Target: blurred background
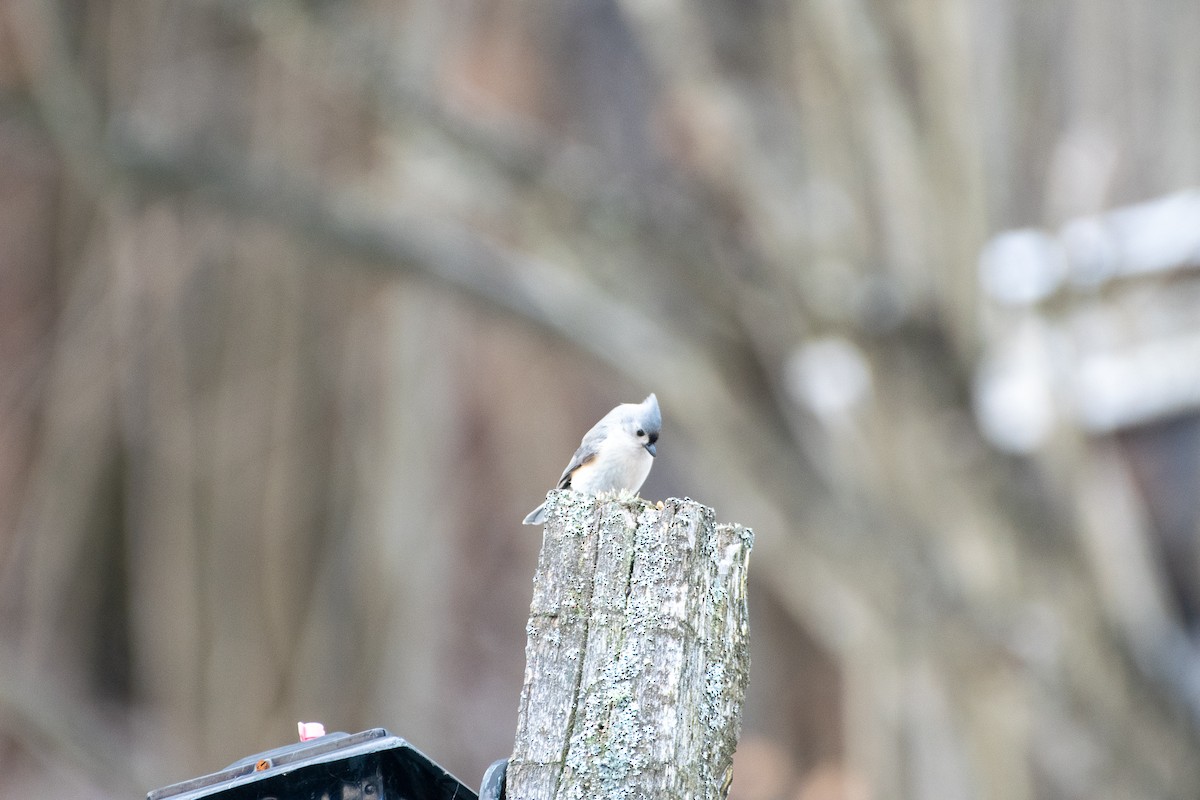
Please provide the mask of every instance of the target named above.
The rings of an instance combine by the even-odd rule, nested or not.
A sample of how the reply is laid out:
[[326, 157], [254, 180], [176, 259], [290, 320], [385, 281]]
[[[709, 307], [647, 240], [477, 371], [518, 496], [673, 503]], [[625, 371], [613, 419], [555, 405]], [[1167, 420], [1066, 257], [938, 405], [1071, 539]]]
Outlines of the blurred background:
[[731, 797], [737, 800], [1200, 797], [1200, 181], [1200, 5], [1188, 0], [696, 0], [363, 0], [3, 0], [0, 4], [0, 797], [127, 798], [293, 740], [301, 718], [347, 732], [386, 725], [474, 786], [487, 764], [511, 751], [539, 532], [518, 523], [552, 485], [583, 432], [611, 406], [658, 392], [666, 425], [644, 497], [691, 496], [758, 532], [751, 568], [753, 667]]

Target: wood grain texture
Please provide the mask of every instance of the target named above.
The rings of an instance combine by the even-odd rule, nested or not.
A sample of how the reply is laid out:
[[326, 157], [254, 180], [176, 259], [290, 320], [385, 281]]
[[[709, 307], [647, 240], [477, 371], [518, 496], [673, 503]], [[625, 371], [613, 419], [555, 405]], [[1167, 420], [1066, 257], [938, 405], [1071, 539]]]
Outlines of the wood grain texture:
[[515, 746], [508, 770], [507, 797], [517, 800], [650, 797], [699, 799], [720, 797], [736, 744], [749, 664], [746, 571], [754, 533], [738, 525], [716, 525], [713, 510], [691, 500], [669, 499], [660, 510], [639, 499], [599, 499], [569, 491], [551, 494], [527, 628], [526, 665]]

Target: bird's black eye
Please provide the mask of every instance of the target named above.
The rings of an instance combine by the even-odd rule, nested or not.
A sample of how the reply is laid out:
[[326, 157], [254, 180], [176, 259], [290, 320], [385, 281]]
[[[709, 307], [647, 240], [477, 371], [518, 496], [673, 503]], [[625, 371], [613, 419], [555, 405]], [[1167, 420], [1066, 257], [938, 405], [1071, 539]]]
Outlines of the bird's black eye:
[[645, 435], [645, 431], [642, 429], [638, 429], [635, 434], [639, 437], [641, 437]]

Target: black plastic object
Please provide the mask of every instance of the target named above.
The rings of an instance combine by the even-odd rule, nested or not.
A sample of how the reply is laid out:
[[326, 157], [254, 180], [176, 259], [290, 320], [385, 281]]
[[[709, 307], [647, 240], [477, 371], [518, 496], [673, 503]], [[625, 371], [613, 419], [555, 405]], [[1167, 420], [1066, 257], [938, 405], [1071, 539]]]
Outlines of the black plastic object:
[[476, 794], [406, 741], [380, 728], [354, 734], [336, 733], [269, 751], [238, 761], [221, 771], [148, 792], [147, 800], [195, 800], [201, 797], [228, 800], [477, 800]]

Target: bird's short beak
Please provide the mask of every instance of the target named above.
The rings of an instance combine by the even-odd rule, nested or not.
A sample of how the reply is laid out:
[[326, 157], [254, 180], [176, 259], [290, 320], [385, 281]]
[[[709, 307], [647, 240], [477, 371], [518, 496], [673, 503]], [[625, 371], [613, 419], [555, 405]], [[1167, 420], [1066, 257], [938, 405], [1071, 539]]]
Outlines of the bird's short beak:
[[649, 452], [652, 457], [656, 457], [656, 447], [655, 443], [648, 443], [644, 445], [645, 449]]

